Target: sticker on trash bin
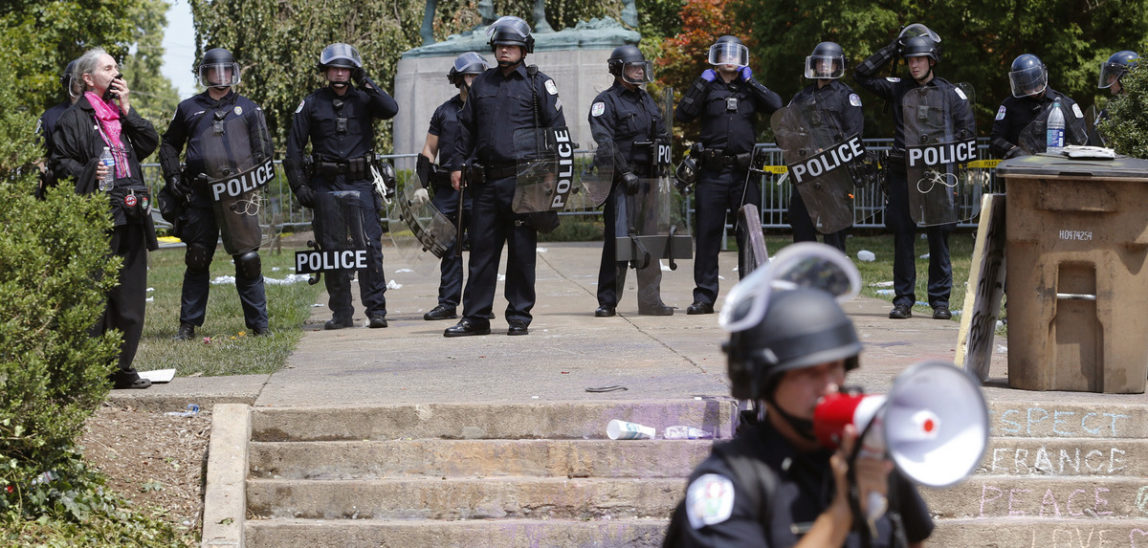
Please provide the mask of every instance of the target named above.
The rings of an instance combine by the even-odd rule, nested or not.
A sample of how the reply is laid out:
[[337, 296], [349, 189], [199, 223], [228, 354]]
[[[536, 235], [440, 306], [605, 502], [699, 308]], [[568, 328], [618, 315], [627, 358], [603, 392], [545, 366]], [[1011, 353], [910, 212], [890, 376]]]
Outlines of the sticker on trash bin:
[[1087, 241], [1093, 240], [1093, 231], [1068, 230], [1059, 230], [1059, 238], [1062, 240]]

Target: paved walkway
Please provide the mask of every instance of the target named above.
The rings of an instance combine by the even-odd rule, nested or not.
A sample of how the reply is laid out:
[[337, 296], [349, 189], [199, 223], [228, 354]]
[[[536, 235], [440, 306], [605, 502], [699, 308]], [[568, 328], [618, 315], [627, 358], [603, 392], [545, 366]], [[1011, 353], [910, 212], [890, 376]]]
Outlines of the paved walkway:
[[[438, 269], [430, 254], [386, 254], [385, 266], [393, 287], [387, 293], [389, 328], [381, 329], [354, 328], [335, 331], [320, 330], [330, 313], [326, 306], [315, 307], [303, 338], [284, 369], [272, 375], [184, 378], [143, 391], [113, 391], [112, 400], [145, 409], [180, 410], [188, 403], [247, 402], [259, 406], [356, 406], [445, 402], [515, 402], [573, 400], [638, 400], [728, 396], [725, 356], [719, 345], [729, 337], [717, 326], [717, 315], [687, 316], [683, 310], [691, 303], [692, 261], [682, 261], [678, 270], [663, 272], [662, 300], [678, 309], [673, 317], [638, 316], [633, 273], [615, 318], [593, 318], [600, 243], [560, 243], [539, 245], [537, 273], [537, 303], [528, 337], [506, 337], [501, 282], [494, 306], [497, 315], [490, 336], [445, 339], [441, 332], [454, 321], [425, 322], [421, 315], [436, 304]], [[886, 389], [897, 372], [923, 359], [953, 360], [959, 325], [957, 321], [936, 321], [927, 316], [897, 321], [888, 319], [889, 302], [862, 297], [845, 304], [865, 345], [860, 367], [848, 380], [873, 392]], [[1041, 393], [1007, 389], [1004, 377], [1007, 373], [1007, 341], [996, 340], [988, 399], [1020, 401], [1070, 398], [1074, 402], [1145, 403], [1146, 396], [1053, 392]], [[720, 255], [721, 299], [737, 280], [735, 253]], [[592, 394], [586, 388], [621, 385], [627, 390]], [[356, 307], [356, 323], [365, 324], [361, 308]]]

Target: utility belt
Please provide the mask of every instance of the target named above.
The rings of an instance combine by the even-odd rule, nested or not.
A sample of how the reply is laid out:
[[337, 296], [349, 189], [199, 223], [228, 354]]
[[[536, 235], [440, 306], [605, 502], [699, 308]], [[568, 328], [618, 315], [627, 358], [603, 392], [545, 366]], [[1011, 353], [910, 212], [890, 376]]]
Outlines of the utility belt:
[[736, 154], [729, 154], [721, 149], [704, 149], [701, 155], [701, 162], [704, 167], [715, 169], [729, 168], [731, 167], [743, 170], [749, 167], [752, 156], [751, 152]]
[[497, 163], [483, 168], [486, 181], [491, 181], [511, 177], [516, 175], [518, 170], [517, 162], [509, 162], [507, 163]]
[[373, 159], [372, 155], [363, 156], [346, 160], [326, 160], [316, 157], [313, 164], [314, 174], [318, 176], [328, 177], [342, 175], [346, 176], [352, 179], [364, 179], [370, 177], [370, 166]]

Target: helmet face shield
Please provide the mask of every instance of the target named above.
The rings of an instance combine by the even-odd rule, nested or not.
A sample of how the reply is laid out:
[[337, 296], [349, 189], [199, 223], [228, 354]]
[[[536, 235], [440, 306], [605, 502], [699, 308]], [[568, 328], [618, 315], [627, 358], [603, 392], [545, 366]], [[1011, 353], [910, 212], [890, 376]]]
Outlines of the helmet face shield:
[[806, 57], [805, 70], [804, 77], [808, 79], [840, 79], [844, 74], [844, 61], [843, 56], [810, 55]]
[[1107, 62], [1102, 65], [1099, 79], [1098, 88], [1103, 89], [1109, 88], [1121, 78], [1129, 67], [1120, 63]]
[[727, 295], [719, 316], [719, 323], [724, 330], [731, 332], [747, 330], [761, 322], [768, 308], [769, 299], [772, 292], [804, 288], [820, 289], [829, 293], [841, 301], [849, 300], [859, 293], [861, 281], [859, 272], [850, 259], [834, 247], [809, 242], [794, 244], [786, 247], [766, 265], [756, 270], [732, 288]]
[[358, 68], [362, 68], [362, 62], [359, 53], [354, 47], [344, 43], [336, 43], [328, 46], [323, 50], [320, 57], [319, 66], [324, 68], [334, 66], [353, 69]]
[[940, 43], [942, 41], [940, 36], [925, 25], [919, 23], [915, 23], [905, 27], [899, 34], [899, 39], [904, 40], [913, 37], [920, 36], [924, 36], [936, 43]]
[[215, 64], [203, 64], [199, 66], [197, 74], [198, 81], [201, 86], [205, 87], [224, 88], [240, 84], [240, 68], [238, 63], [217, 63]]
[[734, 42], [720, 42], [712, 45], [709, 50], [708, 59], [709, 64], [716, 66], [727, 65], [735, 65], [739, 67], [743, 67], [748, 66], [749, 53], [747, 48], [742, 44]]
[[628, 62], [623, 64], [621, 72], [622, 79], [626, 82], [637, 85], [643, 85], [653, 81], [653, 73], [652, 64], [647, 61], [640, 61], [636, 62]]
[[1042, 66], [1032, 66], [1022, 69], [1008, 72], [1013, 97], [1020, 98], [1038, 95], [1044, 92], [1047, 87], [1047, 70]]

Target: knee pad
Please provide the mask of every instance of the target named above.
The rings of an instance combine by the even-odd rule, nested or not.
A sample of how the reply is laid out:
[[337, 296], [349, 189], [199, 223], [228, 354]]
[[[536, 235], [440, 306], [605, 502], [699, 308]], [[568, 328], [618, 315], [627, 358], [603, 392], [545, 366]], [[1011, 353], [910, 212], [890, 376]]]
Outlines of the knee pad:
[[214, 250], [205, 246], [197, 244], [189, 244], [185, 253], [185, 263], [189, 270], [195, 272], [204, 272], [208, 270], [211, 263]]
[[247, 280], [253, 280], [258, 279], [261, 275], [261, 262], [260, 257], [256, 251], [251, 251], [234, 257], [237, 277]]

